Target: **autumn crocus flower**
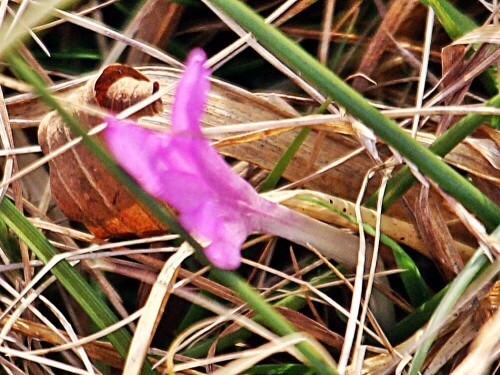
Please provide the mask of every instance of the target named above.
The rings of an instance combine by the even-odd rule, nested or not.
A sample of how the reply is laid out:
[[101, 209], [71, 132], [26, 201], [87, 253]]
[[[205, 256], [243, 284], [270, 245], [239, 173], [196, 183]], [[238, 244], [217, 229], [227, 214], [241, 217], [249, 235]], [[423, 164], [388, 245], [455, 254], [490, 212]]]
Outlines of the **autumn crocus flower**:
[[195, 49], [188, 57], [184, 74], [178, 84], [173, 105], [170, 130], [166, 132], [157, 132], [140, 127], [136, 124], [109, 117], [104, 135], [108, 147], [121, 165], [149, 194], [175, 208], [179, 213], [179, 221], [190, 233], [204, 245], [204, 251], [208, 259], [216, 266], [223, 269], [236, 269], [241, 263], [240, 249], [249, 234], [255, 231], [274, 234], [302, 244], [311, 244], [327, 255], [337, 254], [333, 258], [353, 266], [356, 258], [357, 244], [355, 237], [263, 198], [242, 178], [235, 173], [202, 134], [200, 121], [202, 117], [209, 88], [210, 71], [204, 66], [207, 57], [201, 49]]

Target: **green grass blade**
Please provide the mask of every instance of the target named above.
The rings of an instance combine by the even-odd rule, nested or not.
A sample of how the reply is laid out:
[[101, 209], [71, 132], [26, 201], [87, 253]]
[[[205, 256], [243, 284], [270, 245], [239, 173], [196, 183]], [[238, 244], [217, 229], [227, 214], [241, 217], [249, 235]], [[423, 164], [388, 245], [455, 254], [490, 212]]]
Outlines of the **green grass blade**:
[[9, 260], [13, 263], [17, 263], [22, 262], [21, 252], [18, 241], [17, 241], [9, 230], [9, 228], [4, 220], [0, 220], [0, 244], [2, 251], [4, 251]]
[[442, 299], [449, 287], [446, 287], [420, 305], [417, 309], [397, 323], [393, 328], [386, 333], [386, 335], [390, 342], [394, 345], [401, 343], [428, 322], [429, 318], [430, 318]]
[[[440, 136], [430, 145], [429, 150], [439, 156], [443, 157], [470, 134], [479, 128], [485, 122], [492, 117], [491, 116], [476, 114], [469, 114]], [[383, 209], [387, 209], [391, 205], [405, 193], [416, 181], [409, 168], [405, 166], [388, 181], [383, 202]], [[372, 208], [376, 206], [378, 192], [376, 192], [366, 201], [364, 205]], [[496, 95], [486, 103], [487, 106], [496, 107], [500, 107], [500, 95]]]
[[462, 13], [450, 3], [445, 0], [422, 0], [420, 1], [426, 5], [431, 6], [443, 27], [446, 31], [450, 38], [454, 40], [471, 30], [479, 26], [471, 19]]
[[[482, 249], [478, 249], [470, 260], [450, 285], [448, 290], [430, 319], [427, 326], [432, 329], [441, 322], [445, 320], [453, 308], [455, 304], [468, 286], [485, 266], [489, 264], [489, 261]], [[427, 356], [429, 350], [437, 335], [437, 331], [429, 334], [425, 341], [420, 345], [415, 354], [409, 371], [409, 375], [417, 375], [423, 364]], [[491, 234], [496, 240], [500, 239], [500, 226]], [[498, 258], [492, 266], [496, 266], [500, 265]], [[423, 334], [428, 334], [426, 329]]]
[[283, 154], [271, 172], [267, 177], [258, 191], [263, 192], [269, 191], [275, 188], [288, 165], [289, 165], [293, 158], [296, 153], [309, 134], [311, 130], [310, 128], [303, 128]]
[[[79, 60], [91, 60], [98, 61], [102, 60], [102, 55], [99, 54], [92, 51], [80, 51], [74, 50], [76, 51], [60, 52], [52, 52], [50, 58], [52, 60], [68, 60], [72, 59]], [[42, 59], [47, 57], [39, 53], [35, 53], [34, 56], [38, 59]]]
[[206, 0], [231, 18], [241, 26], [252, 33], [256, 39], [277, 57], [310, 83], [322, 91], [324, 95], [331, 98], [347, 109], [347, 111], [370, 128], [385, 142], [393, 147], [416, 166], [423, 173], [439, 184], [441, 188], [458, 200], [468, 209], [477, 215], [488, 229], [492, 230], [500, 224], [500, 208], [467, 180], [428, 149], [418, 143], [407, 134], [392, 120], [383, 115], [371, 105], [363, 97], [304, 50], [299, 45], [288, 38], [273, 26], [266, 24], [262, 18], [246, 5], [236, 0]]
[[[285, 319], [270, 305], [251, 287], [246, 282], [242, 277], [232, 272], [226, 272], [215, 268], [212, 273], [215, 278], [225, 285], [229, 287], [237, 293], [256, 311], [262, 316], [263, 322], [281, 336], [284, 336], [296, 332], [295, 328]], [[312, 347], [307, 341], [296, 345], [301, 352], [309, 361], [309, 365], [319, 374], [336, 374], [335, 364], [330, 362]]]
[[245, 374], [262, 375], [314, 375], [314, 373], [307, 367], [303, 365], [293, 364], [271, 364], [269, 365], [258, 365], [251, 368], [245, 370]]
[[[116, 316], [95, 294], [95, 292], [85, 280], [67, 261], [63, 260], [55, 265], [50, 271], [56, 276], [58, 280], [80, 305], [96, 325], [99, 329], [103, 330], [119, 321]], [[0, 205], [0, 218], [36, 255], [41, 260], [46, 264], [59, 253], [49, 243], [42, 233], [38, 231], [8, 199], [4, 199]], [[131, 338], [130, 334], [124, 327], [107, 336], [116, 350], [122, 357], [126, 357]], [[154, 374], [155, 372], [151, 370], [151, 365], [149, 364], [143, 368], [144, 374]]]

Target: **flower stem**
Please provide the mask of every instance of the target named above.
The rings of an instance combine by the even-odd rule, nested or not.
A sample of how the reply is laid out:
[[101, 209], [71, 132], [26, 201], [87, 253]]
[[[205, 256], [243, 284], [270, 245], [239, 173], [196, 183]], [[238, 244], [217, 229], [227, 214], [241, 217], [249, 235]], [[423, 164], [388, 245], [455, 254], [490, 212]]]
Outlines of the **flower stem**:
[[[357, 261], [357, 256], [359, 249], [359, 238], [352, 234], [346, 232], [305, 215], [292, 210], [286, 207], [269, 201], [264, 201], [261, 216], [261, 226], [260, 231], [273, 234], [304, 246], [309, 246], [317, 250], [326, 257], [333, 259], [351, 269], [355, 269]], [[367, 248], [368, 254], [371, 249]]]

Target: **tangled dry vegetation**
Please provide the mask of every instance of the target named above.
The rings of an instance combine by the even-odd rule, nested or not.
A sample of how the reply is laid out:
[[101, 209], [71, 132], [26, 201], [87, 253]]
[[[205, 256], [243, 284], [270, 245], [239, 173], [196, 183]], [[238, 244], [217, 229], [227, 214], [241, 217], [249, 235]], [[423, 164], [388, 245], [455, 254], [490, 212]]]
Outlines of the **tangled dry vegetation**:
[[[13, 15], [25, 16], [11, 28], [30, 35], [14, 47], [69, 112], [98, 135], [104, 111], [127, 112], [150, 126], [168, 125], [175, 87], [185, 55], [193, 46], [206, 49], [214, 75], [203, 125], [206, 135], [239, 173], [271, 199], [321, 221], [359, 235], [361, 249], [378, 254], [379, 262], [363, 264], [355, 253], [350, 264], [338, 264], [326, 254], [270, 236], [254, 234], [243, 247], [244, 264], [238, 272], [300, 332], [281, 337], [270, 331], [265, 318], [254, 313], [244, 297], [219, 282], [192, 255], [192, 250], [149, 213], [68, 130], [61, 118], [46, 118], [36, 139], [39, 122], [52, 110], [19, 76], [8, 58], [0, 75], [0, 103], [4, 202], [0, 208], [1, 304], [0, 365], [5, 373], [151, 373], [144, 369], [154, 363], [158, 372], [195, 373], [310, 373], [308, 362], [294, 345], [308, 341], [341, 373], [360, 374], [406, 373], [424, 339], [435, 334], [435, 340], [424, 354], [422, 373], [496, 373], [500, 343], [498, 233], [493, 232], [500, 218], [492, 210], [489, 224], [466, 208], [436, 182], [420, 174], [417, 167], [309, 81], [257, 41], [228, 16], [211, 8], [213, 2], [150, 0], [142, 2], [112, 1], [66, 2], [64, 10], [51, 11], [49, 20], [34, 20], [39, 5], [33, 1], [0, 1], [0, 12], [7, 10], [2, 30], [7, 31]], [[451, 11], [451, 28], [440, 11], [441, 1], [431, 2], [437, 13], [416, 0], [366, 1], [265, 0], [246, 3], [298, 43], [427, 148], [440, 142], [447, 130], [469, 124], [464, 138], [446, 139], [438, 154], [498, 207], [500, 175], [497, 70], [500, 36], [496, 3], [457, 1], [461, 16], [478, 22], [474, 28]], [[115, 312], [120, 323], [96, 322], [83, 297], [86, 293]], [[410, 165], [417, 182], [400, 197], [393, 188], [404, 164]], [[462, 277], [448, 310], [430, 317], [451, 282]], [[104, 337], [124, 326], [133, 336], [117, 336], [123, 349]], [[383, 208], [373, 195], [385, 189], [389, 194]], [[473, 272], [465, 265], [482, 258]], [[62, 254], [50, 260], [50, 247]]]

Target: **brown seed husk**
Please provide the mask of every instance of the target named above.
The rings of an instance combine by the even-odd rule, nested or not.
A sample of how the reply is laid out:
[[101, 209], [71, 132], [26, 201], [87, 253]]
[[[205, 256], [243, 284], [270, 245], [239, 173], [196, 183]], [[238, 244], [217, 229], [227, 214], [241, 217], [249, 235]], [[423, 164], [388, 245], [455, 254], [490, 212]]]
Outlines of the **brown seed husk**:
[[[110, 175], [108, 171], [86, 147], [80, 144], [49, 162], [52, 195], [57, 204], [69, 219], [84, 223], [93, 234], [101, 238], [135, 236], [143, 236], [166, 231], [165, 227], [158, 223], [147, 211], [143, 209], [128, 191]], [[148, 97], [158, 90], [159, 86], [157, 82], [153, 82], [133, 68], [119, 64], [114, 64], [104, 69], [96, 79], [89, 82], [82, 91], [75, 92], [69, 97], [71, 102], [76, 104], [75, 108], [83, 108], [87, 106], [99, 106], [112, 112], [118, 112]], [[47, 155], [68, 142], [74, 137], [58, 113], [54, 111], [46, 115], [41, 122], [38, 131], [38, 139], [43, 151]], [[103, 119], [79, 109], [72, 109], [72, 114], [89, 129], [101, 123]], [[162, 110], [162, 101], [158, 100], [136, 114], [135, 117], [159, 114]]]

